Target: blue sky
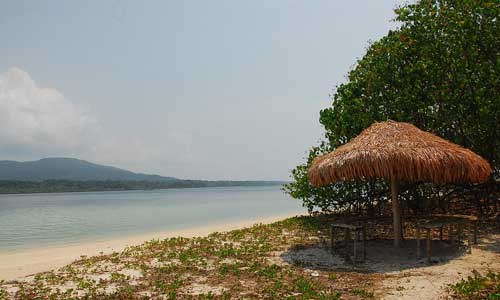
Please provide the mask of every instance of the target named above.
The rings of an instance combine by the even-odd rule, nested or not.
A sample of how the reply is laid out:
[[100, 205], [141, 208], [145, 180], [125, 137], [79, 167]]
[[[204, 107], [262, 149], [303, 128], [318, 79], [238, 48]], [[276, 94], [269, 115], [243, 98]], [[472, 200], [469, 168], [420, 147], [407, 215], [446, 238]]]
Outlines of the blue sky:
[[319, 110], [332, 104], [329, 96], [337, 84], [344, 82], [347, 72], [363, 54], [370, 40], [376, 40], [395, 27], [393, 9], [402, 1], [93, 1], [0, 1], [0, 35], [3, 40], [0, 54], [0, 159], [28, 160], [49, 156], [76, 157], [138, 171], [187, 178], [216, 179], [288, 179], [290, 169], [302, 162], [307, 149], [321, 139], [323, 131], [318, 121]]

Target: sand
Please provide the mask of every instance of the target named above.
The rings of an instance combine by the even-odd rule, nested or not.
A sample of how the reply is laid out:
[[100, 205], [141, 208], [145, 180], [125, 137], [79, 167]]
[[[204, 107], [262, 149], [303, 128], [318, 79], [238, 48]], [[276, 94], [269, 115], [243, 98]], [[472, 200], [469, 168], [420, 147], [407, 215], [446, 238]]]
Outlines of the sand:
[[[328, 276], [326, 272], [346, 272], [340, 276], [362, 279], [362, 274], [371, 274], [374, 283], [369, 290], [374, 292], [374, 298], [387, 300], [398, 299], [404, 300], [435, 299], [448, 299], [448, 286], [476, 273], [484, 274], [490, 270], [498, 272], [500, 268], [500, 234], [491, 233], [480, 238], [477, 244], [469, 255], [464, 247], [459, 248], [437, 240], [433, 240], [433, 263], [428, 265], [425, 258], [416, 260], [416, 241], [409, 239], [404, 242], [401, 248], [393, 249], [391, 240], [372, 240], [367, 242], [367, 258], [365, 262], [354, 265], [347, 263], [341, 253], [344, 249], [341, 245], [335, 255], [331, 255], [328, 240], [322, 235], [308, 237], [311, 243], [301, 242], [302, 247], [288, 247], [284, 250], [271, 252], [267, 259], [271, 263], [283, 266], [293, 265], [313, 277]], [[145, 235], [67, 246], [38, 249], [17, 253], [0, 253], [0, 279], [10, 280], [17, 279], [24, 282], [31, 282], [34, 277], [28, 275], [65, 266], [82, 255], [92, 255], [122, 250], [128, 245], [139, 244], [147, 240], [178, 236], [190, 237], [195, 236], [203, 236], [216, 231], [226, 231], [249, 226], [256, 223], [269, 223], [289, 217], [289, 214], [271, 217], [167, 232], [152, 233]], [[180, 292], [191, 295], [197, 295], [210, 292], [217, 295], [223, 293], [227, 287], [211, 283], [200, 277], [183, 288]], [[90, 277], [97, 281], [109, 279], [111, 272], [117, 272], [131, 277], [131, 282], [142, 275], [140, 271], [119, 264], [109, 270], [107, 261], [100, 270], [107, 270], [103, 273], [95, 270], [91, 272]], [[15, 293], [19, 287], [13, 282], [2, 286], [11, 294]], [[75, 287], [75, 283], [64, 283], [59, 287], [64, 290]], [[223, 259], [219, 263], [233, 264], [235, 259]], [[105, 288], [111, 292], [116, 286], [112, 283]], [[289, 232], [284, 231], [283, 235], [289, 236]], [[155, 265], [157, 261], [152, 260], [150, 264]], [[424, 254], [425, 245], [421, 245]]]
[[137, 245], [149, 240], [156, 239], [163, 239], [178, 236], [186, 237], [205, 236], [211, 233], [219, 231], [227, 231], [250, 226], [257, 223], [267, 224], [297, 215], [295, 214], [288, 214], [269, 217], [257, 218], [227, 223], [209, 225], [179, 230], [157, 232], [120, 238], [115, 238], [103, 241], [83, 242], [78, 244], [48, 247], [12, 252], [0, 252], [0, 280], [13, 280], [20, 279], [29, 275], [62, 267], [83, 256], [93, 256], [101, 253], [108, 254], [115, 251], [119, 252], [128, 246]]
[[448, 285], [457, 283], [461, 280], [478, 273], [484, 275], [489, 271], [499, 272], [500, 268], [500, 234], [493, 234], [481, 239], [478, 245], [473, 247], [472, 254], [468, 254], [451, 259], [445, 262], [430, 266], [422, 267], [415, 267], [404, 270], [400, 270], [386, 273], [387, 277], [382, 282], [382, 288], [386, 291], [382, 299], [387, 300], [416, 300], [439, 299], [446, 299]]
[[[474, 245], [471, 254], [467, 253], [464, 247], [459, 249], [437, 240], [433, 240], [433, 261], [431, 265], [427, 264], [425, 257], [419, 260], [416, 259], [416, 240], [406, 240], [399, 249], [392, 247], [392, 240], [384, 240], [368, 241], [366, 246], [367, 254], [366, 262], [355, 266], [346, 262], [342, 255], [331, 255], [329, 245], [322, 242], [283, 252], [277, 254], [273, 262], [278, 264], [282, 261], [292, 264], [298, 262], [312, 271], [337, 271], [342, 270], [352, 272], [364, 272], [381, 275], [375, 286], [375, 299], [392, 300], [414, 300], [447, 299], [449, 285], [457, 283], [461, 280], [478, 273], [484, 275], [489, 271], [499, 272], [500, 268], [500, 234], [491, 234], [478, 240], [478, 245]], [[422, 245], [421, 253], [425, 253], [425, 245]]]

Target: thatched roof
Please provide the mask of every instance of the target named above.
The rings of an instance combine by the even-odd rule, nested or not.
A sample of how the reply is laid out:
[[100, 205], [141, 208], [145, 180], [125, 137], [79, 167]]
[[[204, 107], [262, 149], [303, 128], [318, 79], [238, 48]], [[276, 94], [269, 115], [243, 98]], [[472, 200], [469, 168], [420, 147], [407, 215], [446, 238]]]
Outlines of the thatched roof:
[[487, 161], [473, 152], [430, 133], [420, 130], [412, 124], [392, 121], [374, 123], [350, 141], [328, 154], [315, 158], [308, 172], [310, 182], [315, 186], [325, 185], [334, 182], [379, 177], [388, 179], [394, 176], [399, 180], [406, 181], [420, 181], [440, 183], [478, 183], [486, 181], [492, 172], [491, 167]]

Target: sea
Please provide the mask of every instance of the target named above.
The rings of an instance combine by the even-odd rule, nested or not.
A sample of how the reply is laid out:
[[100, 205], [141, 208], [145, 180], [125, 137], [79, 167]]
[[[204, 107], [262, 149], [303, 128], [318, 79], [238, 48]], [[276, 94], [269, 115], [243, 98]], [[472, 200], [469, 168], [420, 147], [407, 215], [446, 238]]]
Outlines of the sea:
[[192, 188], [139, 191], [124, 191], [18, 194], [0, 195], [0, 252], [51, 246], [67, 245], [143, 234], [148, 233], [186, 229], [291, 214], [303, 214], [307, 211], [301, 206], [301, 202], [288, 196], [281, 189], [280, 185], [274, 186]]

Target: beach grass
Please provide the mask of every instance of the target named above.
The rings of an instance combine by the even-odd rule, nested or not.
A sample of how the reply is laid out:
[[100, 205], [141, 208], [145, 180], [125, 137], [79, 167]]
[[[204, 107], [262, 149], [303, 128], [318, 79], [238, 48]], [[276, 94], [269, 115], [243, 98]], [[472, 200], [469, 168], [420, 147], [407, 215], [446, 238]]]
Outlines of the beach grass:
[[465, 279], [455, 284], [450, 287], [451, 295], [453, 299], [462, 300], [479, 300], [481, 299], [496, 300], [500, 299], [500, 273], [490, 271], [484, 275], [476, 274]]
[[[441, 262], [430, 265], [422, 264], [411, 255], [406, 262], [390, 258], [395, 255], [386, 246], [391, 244], [390, 240], [372, 241], [368, 262], [355, 264], [338, 255], [331, 256], [326, 216], [297, 216], [269, 224], [258, 224], [251, 227], [224, 232], [216, 232], [207, 236], [190, 238], [175, 237], [162, 240], [154, 239], [137, 246], [126, 247], [123, 251], [81, 258], [59, 269], [25, 277], [19, 280], [0, 281], [0, 300], [11, 299], [223, 299], [281, 299], [294, 300], [317, 299], [376, 299], [390, 295], [389, 299], [412, 299], [402, 295], [415, 295], [426, 292], [432, 300], [439, 295], [448, 299], [500, 299], [500, 274], [486, 271], [498, 269], [498, 255], [500, 248], [496, 234], [486, 236], [472, 254], [458, 259], [453, 255]], [[384, 227], [377, 229], [379, 235], [383, 233]], [[425, 291], [421, 289], [422, 284], [428, 286]], [[460, 250], [456, 250], [459, 255], [465, 255]], [[473, 276], [466, 278], [471, 271]]]
[[0, 286], [0, 299], [181, 299], [354, 299], [373, 298], [373, 286], [376, 274], [357, 272], [311, 270], [297, 262], [285, 263], [280, 257], [284, 251], [309, 244], [316, 243], [323, 238], [325, 232], [324, 223], [316, 217], [300, 216], [266, 225], [259, 224], [252, 227], [221, 233], [213, 233], [206, 237], [188, 238], [179, 237], [162, 240], [152, 240], [141, 245], [126, 248], [123, 252], [83, 258], [58, 270], [38, 274], [21, 281], [3, 282]]

